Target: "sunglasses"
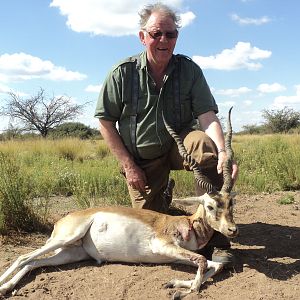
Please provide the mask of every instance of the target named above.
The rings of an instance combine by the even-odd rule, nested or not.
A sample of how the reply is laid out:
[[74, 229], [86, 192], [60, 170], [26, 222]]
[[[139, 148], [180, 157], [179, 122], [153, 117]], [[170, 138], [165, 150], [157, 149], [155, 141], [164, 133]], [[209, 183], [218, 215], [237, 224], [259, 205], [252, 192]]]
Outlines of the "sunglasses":
[[163, 35], [168, 39], [174, 39], [178, 37], [178, 30], [173, 30], [175, 31], [169, 31], [165, 32], [157, 31], [152, 33], [147, 31], [146, 31], [152, 39], [158, 39], [162, 37]]

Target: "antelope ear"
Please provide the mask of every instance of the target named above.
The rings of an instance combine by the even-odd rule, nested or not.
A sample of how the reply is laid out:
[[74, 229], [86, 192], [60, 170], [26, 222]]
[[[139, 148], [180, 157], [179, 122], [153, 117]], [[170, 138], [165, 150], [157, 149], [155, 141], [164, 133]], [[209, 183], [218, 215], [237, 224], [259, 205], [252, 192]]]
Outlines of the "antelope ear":
[[204, 205], [205, 201], [203, 196], [205, 196], [203, 195], [201, 196], [199, 196], [195, 199], [197, 199], [197, 203]]
[[237, 194], [237, 192], [232, 192], [231, 190], [230, 195], [232, 198], [235, 198]]

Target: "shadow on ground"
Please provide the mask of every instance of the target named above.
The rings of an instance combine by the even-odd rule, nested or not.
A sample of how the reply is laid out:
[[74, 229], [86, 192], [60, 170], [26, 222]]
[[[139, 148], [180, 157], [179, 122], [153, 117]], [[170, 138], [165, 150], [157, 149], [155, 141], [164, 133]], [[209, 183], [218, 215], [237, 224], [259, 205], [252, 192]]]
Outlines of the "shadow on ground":
[[243, 264], [253, 268], [271, 278], [279, 280], [286, 280], [295, 275], [300, 273], [300, 228], [271, 224], [259, 223], [245, 224], [239, 224], [240, 234], [235, 240], [234, 246], [240, 265], [237, 271], [239, 271]]

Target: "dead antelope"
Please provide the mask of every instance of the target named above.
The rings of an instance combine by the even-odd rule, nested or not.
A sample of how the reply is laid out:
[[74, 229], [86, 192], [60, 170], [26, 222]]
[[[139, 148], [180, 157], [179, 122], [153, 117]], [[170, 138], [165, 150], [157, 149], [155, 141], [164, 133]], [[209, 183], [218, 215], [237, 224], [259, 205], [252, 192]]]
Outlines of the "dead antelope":
[[[208, 260], [203, 256], [192, 251], [203, 248], [211, 238], [215, 229], [230, 238], [235, 237], [238, 231], [233, 219], [233, 202], [231, 191], [233, 185], [230, 168], [232, 159], [231, 140], [232, 132], [229, 113], [229, 127], [226, 138], [226, 148], [228, 156], [228, 160], [224, 170], [224, 185], [219, 193], [201, 174], [201, 170], [191, 156], [187, 154], [180, 139], [166, 123], [167, 128], [178, 144], [179, 150], [185, 160], [189, 162], [193, 170], [198, 184], [208, 192], [199, 198], [200, 205], [195, 213], [190, 216], [172, 216], [159, 213], [153, 211], [121, 207], [91, 208], [71, 213], [57, 222], [51, 235], [44, 246], [28, 254], [20, 256], [0, 278], [0, 294], [4, 295], [13, 289], [26, 273], [39, 267], [59, 265], [94, 259], [99, 263], [106, 262], [153, 263], [176, 263], [192, 265], [198, 268], [195, 278], [187, 281], [179, 280], [172, 280], [165, 287], [182, 288], [187, 289], [175, 292], [172, 299], [181, 299], [190, 292], [199, 291], [202, 283], [212, 276], [222, 268], [222, 264]], [[37, 257], [55, 251], [53, 255], [49, 257], [37, 259]], [[21, 269], [7, 282], [8, 277], [14, 273], [19, 267]]]

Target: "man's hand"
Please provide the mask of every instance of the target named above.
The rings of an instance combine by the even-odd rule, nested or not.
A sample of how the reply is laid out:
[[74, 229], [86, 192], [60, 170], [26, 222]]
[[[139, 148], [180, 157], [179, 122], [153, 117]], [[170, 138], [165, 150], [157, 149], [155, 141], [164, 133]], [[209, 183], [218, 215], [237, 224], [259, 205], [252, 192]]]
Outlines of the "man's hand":
[[[224, 162], [225, 161], [227, 157], [225, 152], [220, 152], [218, 157], [218, 161], [217, 170], [218, 174], [221, 174], [223, 170], [223, 166]], [[232, 168], [232, 178], [234, 182], [237, 180], [238, 174], [238, 166], [236, 162], [237, 161], [233, 161]]]
[[123, 142], [116, 127], [116, 123], [114, 122], [100, 119], [100, 128], [101, 134], [110, 149], [119, 162], [123, 169], [124, 170], [127, 182], [131, 187], [140, 191], [141, 192], [145, 192], [147, 187], [146, 186], [147, 182], [145, 173], [140, 167], [136, 165], [131, 155], [128, 151]]
[[146, 176], [144, 172], [139, 166], [135, 165], [131, 165], [125, 168], [124, 169], [126, 178], [128, 185], [137, 190], [141, 192], [146, 192], [147, 184], [147, 180]]

